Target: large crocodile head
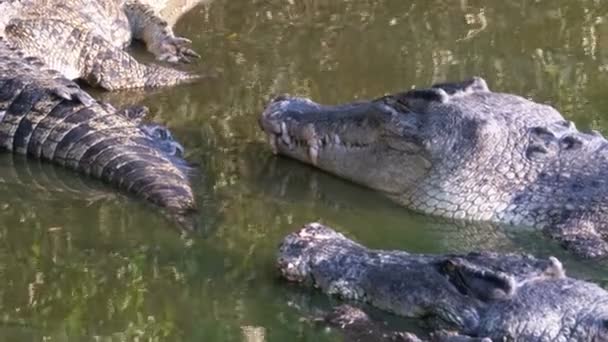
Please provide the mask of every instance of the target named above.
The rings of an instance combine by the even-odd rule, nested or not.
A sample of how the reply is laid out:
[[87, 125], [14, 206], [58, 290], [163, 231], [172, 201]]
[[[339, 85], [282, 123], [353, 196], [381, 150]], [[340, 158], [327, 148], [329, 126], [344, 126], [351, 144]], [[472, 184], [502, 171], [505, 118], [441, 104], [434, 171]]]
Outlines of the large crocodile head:
[[[524, 147], [517, 143], [524, 135], [528, 126], [563, 120], [560, 114], [551, 107], [535, 103], [516, 96], [491, 92], [482, 78], [474, 78], [463, 83], [436, 85], [429, 89], [411, 91], [385, 96], [375, 100], [335, 106], [324, 106], [305, 98], [279, 96], [271, 101], [261, 116], [260, 124], [268, 136], [274, 152], [294, 158], [355, 182], [410, 201], [412, 197], [421, 198], [420, 192], [426, 192], [425, 205], [432, 206], [430, 198], [441, 193], [447, 196], [464, 194], [468, 192], [488, 192], [482, 187], [499, 179], [508, 180], [509, 167], [500, 174], [494, 169], [501, 160], [511, 158], [510, 164], [516, 164], [525, 157]], [[458, 194], [451, 194], [448, 186], [458, 182], [459, 178], [468, 182], [467, 188], [462, 182]], [[525, 121], [515, 120], [512, 113], [524, 110], [530, 114]], [[503, 149], [512, 144], [513, 150]], [[522, 160], [520, 169], [525, 168]]]
[[431, 166], [431, 157], [425, 147], [415, 116], [399, 115], [407, 110], [396, 97], [387, 97], [374, 101], [335, 106], [323, 106], [305, 98], [279, 96], [270, 102], [261, 119], [261, 125], [267, 134], [273, 151], [313, 165], [329, 172], [375, 189], [396, 194], [406, 191], [414, 184], [428, 173]]
[[567, 277], [561, 264], [556, 258], [540, 259], [524, 254], [473, 253], [458, 255], [411, 254], [403, 251], [372, 250], [319, 223], [310, 223], [298, 231], [288, 235], [281, 244], [277, 260], [278, 269], [284, 279], [317, 288], [326, 293], [346, 299], [362, 301], [382, 309], [407, 317], [423, 319], [434, 329], [456, 330], [462, 334], [490, 338], [494, 341], [608, 341], [608, 292], [595, 284]]

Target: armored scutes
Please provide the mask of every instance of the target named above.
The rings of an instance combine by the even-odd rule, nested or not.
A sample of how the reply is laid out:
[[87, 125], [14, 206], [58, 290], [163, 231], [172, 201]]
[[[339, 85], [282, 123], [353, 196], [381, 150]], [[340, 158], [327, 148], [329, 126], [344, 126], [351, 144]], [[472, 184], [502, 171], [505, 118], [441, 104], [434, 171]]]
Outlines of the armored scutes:
[[595, 284], [567, 277], [561, 264], [556, 258], [542, 259], [516, 254], [474, 253], [463, 255], [436, 255], [412, 254], [401, 251], [371, 250], [318, 223], [312, 223], [286, 237], [281, 244], [277, 262], [280, 273], [287, 280], [313, 286], [328, 294], [340, 296], [345, 299], [358, 300], [402, 316], [424, 319], [435, 329], [457, 330], [462, 337], [490, 338], [495, 341], [608, 341], [608, 292]]
[[554, 108], [514, 95], [490, 91], [482, 78], [475, 78], [467, 82], [436, 85], [429, 89], [413, 90], [386, 96], [372, 101], [335, 106], [323, 106], [304, 98], [280, 96], [269, 103], [260, 120], [274, 152], [297, 159], [339, 176], [382, 192], [409, 208], [428, 214], [458, 219], [489, 221], [540, 228], [577, 254], [586, 257], [600, 257], [608, 254], [608, 244], [605, 238], [608, 234], [608, 141], [597, 132], [581, 133]]
[[54, 163], [104, 181], [164, 208], [172, 215], [179, 216], [195, 210], [195, 203], [188, 174], [190, 169], [181, 157], [182, 147], [174, 141], [166, 128], [157, 125], [140, 123], [141, 116], [147, 111], [142, 107], [128, 108], [120, 111], [107, 104], [97, 102], [75, 84], [57, 72], [48, 68], [38, 59], [24, 56], [22, 52], [0, 39], [0, 148], [16, 153], [50, 161]]
[[4, 37], [9, 44], [20, 49], [25, 55], [39, 58], [50, 68], [60, 72], [68, 79], [82, 79], [93, 85], [109, 90], [131, 88], [164, 86], [193, 81], [200, 76], [159, 65], [145, 65], [140, 63], [123, 50], [134, 39], [142, 40], [157, 59], [170, 62], [187, 62], [199, 56], [189, 47], [190, 41], [184, 38], [176, 37], [168, 24], [158, 13], [161, 9], [169, 12], [173, 21], [177, 15], [168, 5], [181, 9], [188, 9], [192, 7], [193, 0], [180, 0], [178, 4], [170, 0], [2, 0], [0, 4], [0, 36]]

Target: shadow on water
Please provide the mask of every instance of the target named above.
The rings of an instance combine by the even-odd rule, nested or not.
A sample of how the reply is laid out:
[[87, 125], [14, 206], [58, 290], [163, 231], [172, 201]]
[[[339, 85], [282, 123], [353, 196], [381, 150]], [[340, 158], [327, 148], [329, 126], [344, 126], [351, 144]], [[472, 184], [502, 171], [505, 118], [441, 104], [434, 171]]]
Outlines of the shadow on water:
[[530, 252], [540, 256], [555, 255], [566, 262], [568, 273], [604, 283], [608, 269], [603, 265], [576, 260], [538, 232], [517, 227], [505, 227], [440, 220], [409, 212], [378, 194], [292, 161], [272, 156], [256, 121], [264, 104], [271, 94], [292, 93], [331, 103], [373, 98], [382, 94], [480, 74], [495, 89], [519, 94], [552, 104], [580, 126], [608, 131], [605, 86], [608, 73], [608, 3], [591, 0], [523, 1], [355, 0], [249, 1], [219, 0], [193, 8], [177, 25], [176, 32], [190, 38], [203, 59], [189, 69], [222, 71], [218, 78], [192, 85], [104, 96], [116, 106], [142, 104], [151, 108], [149, 120], [167, 125], [186, 149], [187, 159], [198, 165], [202, 176], [195, 184], [201, 219], [209, 229], [207, 234], [181, 235], [153, 208], [65, 170], [32, 164], [12, 166], [13, 159], [0, 159], [0, 260], [0, 274], [5, 283], [0, 290], [0, 340], [86, 340], [243, 341], [243, 331], [263, 331], [267, 341], [336, 341], [338, 336], [300, 320], [304, 314], [329, 307], [337, 300], [278, 281], [273, 266], [277, 245], [285, 235], [307, 222], [319, 220], [374, 248], [395, 248], [428, 253], [462, 252], [477, 249]]

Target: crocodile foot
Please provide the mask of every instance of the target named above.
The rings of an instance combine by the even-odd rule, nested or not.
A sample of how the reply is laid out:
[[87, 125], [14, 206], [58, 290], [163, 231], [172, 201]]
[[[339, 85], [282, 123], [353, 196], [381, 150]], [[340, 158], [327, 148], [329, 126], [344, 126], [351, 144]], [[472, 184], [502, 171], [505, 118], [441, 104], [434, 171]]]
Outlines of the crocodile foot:
[[78, 101], [87, 106], [91, 106], [95, 101], [89, 94], [84, 91], [71, 81], [64, 79], [57, 78], [57, 79], [44, 80], [40, 80], [40, 83], [47, 87], [57, 96], [64, 99], [69, 100], [73, 100]]
[[122, 110], [117, 111], [117, 114], [122, 116], [137, 123], [141, 123], [141, 120], [149, 114], [149, 108], [145, 106], [136, 105], [134, 106], [130, 106], [120, 109]]
[[184, 153], [184, 149], [182, 145], [174, 139], [171, 133], [167, 127], [158, 124], [152, 123], [146, 123], [139, 126], [142, 131], [156, 143], [158, 148], [169, 155], [181, 158]]
[[182, 62], [183, 63], [191, 63], [193, 60], [202, 57], [191, 48], [191, 40], [182, 37], [168, 36], [160, 41], [157, 45], [151, 48], [151, 52], [155, 55], [158, 60], [174, 63]]

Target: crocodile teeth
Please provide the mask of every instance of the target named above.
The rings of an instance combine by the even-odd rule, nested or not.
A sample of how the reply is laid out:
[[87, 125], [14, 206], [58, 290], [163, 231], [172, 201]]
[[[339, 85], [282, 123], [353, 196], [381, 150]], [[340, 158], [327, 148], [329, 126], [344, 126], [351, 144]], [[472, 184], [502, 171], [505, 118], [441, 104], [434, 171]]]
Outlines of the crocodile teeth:
[[311, 145], [308, 150], [309, 157], [311, 164], [317, 166], [318, 156], [318, 147], [315, 145]]
[[289, 133], [285, 122], [282, 122], [281, 125], [281, 138], [284, 143], [289, 147], [291, 147], [291, 138], [289, 137]]
[[269, 133], [268, 135], [267, 133], [267, 138], [272, 150], [273, 154], [278, 154], [277, 140], [277, 136], [271, 133]]
[[544, 273], [548, 275], [553, 276], [556, 278], [564, 278], [565, 276], [565, 272], [562, 263], [556, 258], [552, 256], [550, 257], [549, 258], [550, 264], [548, 268], [546, 269]]

